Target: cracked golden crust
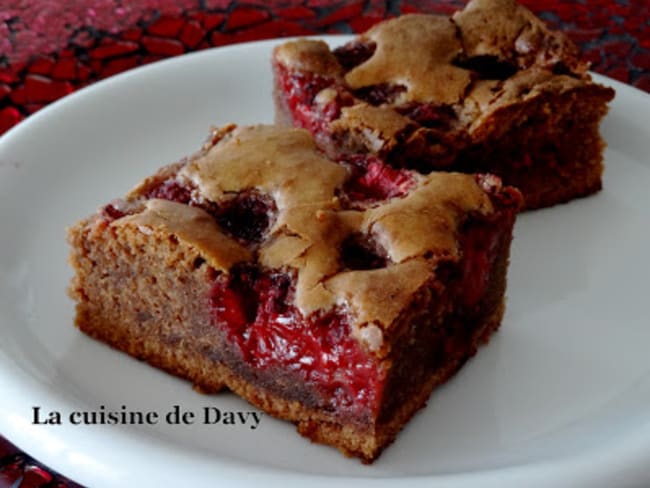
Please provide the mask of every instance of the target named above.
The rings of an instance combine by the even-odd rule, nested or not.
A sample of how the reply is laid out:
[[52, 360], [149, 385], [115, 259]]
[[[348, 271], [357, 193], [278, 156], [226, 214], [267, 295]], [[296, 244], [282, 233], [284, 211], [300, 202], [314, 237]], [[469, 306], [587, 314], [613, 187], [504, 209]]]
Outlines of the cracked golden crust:
[[[469, 134], [475, 136], [487, 120], [497, 111], [503, 108], [517, 104], [521, 104], [547, 93], [561, 94], [585, 86], [585, 81], [565, 75], [556, 75], [546, 69], [538, 68], [532, 68], [516, 73], [504, 82], [497, 82], [493, 80], [484, 80], [475, 84], [474, 88], [465, 101], [463, 108], [459, 113], [459, 117], [464, 120]], [[474, 136], [473, 141], [478, 139]]]
[[393, 262], [401, 263], [406, 260], [431, 255], [458, 258], [459, 251], [456, 241], [458, 226], [469, 213], [487, 215], [494, 211], [490, 198], [479, 186], [473, 175], [454, 173], [439, 173], [435, 172], [423, 179], [422, 183], [405, 197], [391, 200], [385, 204], [368, 210], [364, 214], [364, 221], [362, 229], [374, 235], [379, 244], [385, 249]]
[[530, 11], [513, 0], [474, 0], [451, 18], [422, 14], [405, 15], [376, 25], [358, 38], [362, 42], [373, 41], [377, 46], [372, 56], [346, 74], [344, 79], [353, 90], [383, 83], [401, 85], [407, 88], [390, 105], [397, 105], [413, 101], [423, 103], [432, 102], [451, 105], [461, 102], [471, 88], [472, 72], [459, 66], [462, 61], [476, 57], [489, 56], [523, 69], [534, 66], [551, 70], [559, 63], [577, 75], [584, 75], [588, 65], [579, 61], [577, 48], [563, 33], [552, 31]]
[[404, 306], [410, 302], [417, 291], [434, 277], [432, 263], [424, 259], [418, 258], [395, 264], [385, 268], [361, 271], [348, 271], [340, 273], [327, 280], [324, 285], [331, 294], [338, 297], [357, 313], [357, 320], [362, 324], [381, 324], [380, 330], [386, 330], [386, 323], [390, 324], [404, 311]]
[[[373, 43], [377, 46], [371, 56], [342, 77], [352, 90], [382, 84], [401, 85], [406, 89], [372, 112], [356, 107], [351, 114], [345, 113], [330, 125], [333, 133], [342, 133], [347, 129], [358, 132], [382, 124], [378, 122], [380, 115], [385, 117], [391, 108], [413, 102], [453, 106], [458, 118], [452, 129], [468, 128], [481, 114], [485, 120], [496, 108], [503, 107], [506, 101], [512, 104], [523, 101], [512, 86], [526, 78], [529, 88], [534, 86], [533, 78], [544, 78], [527, 98], [544, 93], [559, 93], [569, 89], [593, 84], [587, 72], [588, 64], [580, 61], [577, 47], [561, 32], [551, 30], [529, 10], [514, 0], [471, 0], [464, 9], [455, 13], [451, 18], [424, 14], [411, 14], [384, 21], [357, 37], [356, 42]], [[275, 62], [287, 68], [308, 71], [311, 66], [327, 63], [328, 69], [313, 72], [339, 77], [343, 67], [332, 65], [335, 59], [331, 51], [325, 51], [321, 41], [299, 40], [286, 47], [276, 47]], [[506, 80], [479, 80], [475, 72], [462, 63], [481, 57], [490, 57], [508, 64], [518, 71]], [[390, 138], [368, 140], [368, 146], [389, 144]], [[390, 117], [390, 128], [399, 126], [399, 114]], [[552, 71], [558, 66], [570, 75], [557, 74]]]
[[328, 76], [337, 76], [343, 74], [343, 70], [338, 61], [324, 41], [314, 40], [307, 42], [303, 40], [296, 40], [287, 42], [275, 48], [273, 54], [274, 59], [284, 65], [293, 69], [301, 70]]
[[[494, 211], [490, 198], [472, 175], [453, 173], [434, 173], [428, 176], [414, 175], [414, 188], [406, 196], [379, 202], [366, 210], [345, 209], [336, 194], [348, 176], [344, 167], [325, 158], [305, 130], [259, 125], [239, 128], [231, 127], [214, 144], [179, 168], [176, 177], [180, 181], [189, 180], [198, 187], [200, 197], [216, 203], [238, 192], [254, 189], [271, 196], [276, 201], [277, 215], [275, 223], [255, 253], [224, 233], [207, 212], [199, 208], [164, 200], [144, 200], [141, 212], [114, 221], [111, 225], [134, 226], [141, 232], [168, 232], [197, 249], [208, 263], [225, 273], [236, 263], [256, 260], [262, 266], [273, 269], [293, 269], [297, 275], [295, 304], [305, 315], [339, 306], [347, 307], [356, 318], [355, 332], [376, 341], [377, 332], [373, 329], [360, 334], [360, 327], [372, 323], [385, 333], [423, 284], [435, 279], [435, 268], [440, 259], [453, 260], [460, 257], [456, 238], [458, 228], [469, 214], [489, 214]], [[339, 253], [342, 241], [352, 234], [361, 234], [378, 243], [387, 253], [389, 264], [383, 269], [356, 271], [345, 270]], [[137, 200], [137, 192], [129, 195]]]
[[434, 101], [441, 103], [451, 104], [459, 102], [471, 80], [470, 72], [452, 64], [462, 51], [462, 46], [456, 34], [456, 28], [449, 18], [422, 14], [409, 14], [376, 25], [361, 36], [362, 41], [373, 41], [376, 45], [375, 52], [370, 58], [345, 74], [345, 80], [352, 90], [384, 83], [404, 86], [406, 90], [397, 97], [396, 103], [415, 101], [423, 102]]
[[179, 178], [189, 180], [197, 186], [201, 195], [211, 201], [218, 202], [228, 198], [231, 193], [255, 188], [274, 197], [281, 216], [285, 209], [318, 202], [323, 205], [333, 199], [335, 189], [341, 186], [347, 176], [344, 168], [329, 160], [317, 150], [314, 141], [307, 131], [296, 129], [278, 129], [267, 124], [233, 129], [230, 133], [202, 155], [190, 161], [179, 173]]
[[[342, 107], [341, 116], [329, 125], [334, 138], [342, 139], [347, 137], [347, 131], [354, 131], [355, 138], [362, 138], [366, 147], [370, 147], [372, 151], [380, 154], [390, 151], [396, 142], [399, 134], [416, 125], [410, 119], [401, 115], [391, 108], [384, 106], [373, 106], [362, 102], [349, 107]], [[340, 142], [345, 143], [345, 139]]]
[[136, 228], [138, 232], [149, 234], [162, 231], [173, 235], [189, 244], [204, 256], [209, 265], [218, 270], [226, 272], [233, 266], [239, 262], [252, 260], [252, 253], [221, 230], [210, 215], [198, 208], [166, 200], [152, 199], [144, 202], [144, 206], [141, 212], [116, 220], [110, 225], [118, 227], [131, 226]]
[[578, 60], [578, 49], [562, 32], [552, 31], [528, 9], [512, 0], [472, 0], [463, 10], [454, 14], [452, 20], [459, 27], [465, 56], [469, 58], [477, 56], [493, 56], [501, 61], [510, 62], [524, 68], [534, 65], [551, 68], [559, 61], [574, 72], [584, 73], [588, 66]]

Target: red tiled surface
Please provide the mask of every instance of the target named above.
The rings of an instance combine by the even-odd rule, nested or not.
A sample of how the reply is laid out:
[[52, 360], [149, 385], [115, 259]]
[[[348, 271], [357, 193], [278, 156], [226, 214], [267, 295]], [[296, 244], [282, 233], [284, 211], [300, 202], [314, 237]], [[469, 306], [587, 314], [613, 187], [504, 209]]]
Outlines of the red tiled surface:
[[[0, 134], [34, 112], [55, 100], [95, 81], [142, 64], [200, 49], [240, 42], [276, 37], [320, 33], [349, 33], [362, 31], [384, 18], [410, 12], [450, 14], [464, 5], [462, 0], [395, 0], [383, 2], [376, 0], [287, 0], [273, 1], [251, 0], [240, 2], [225, 0], [80, 0], [24, 0], [0, 3]], [[650, 92], [650, 10], [648, 0], [520, 0], [553, 26], [564, 30], [580, 46], [585, 57], [591, 62], [593, 70]], [[0, 487], [78, 486], [52, 473], [0, 437]]]
[[82, 488], [81, 486], [60, 475], [52, 471], [23, 453], [17, 448], [6, 440], [0, 437], [0, 488]]

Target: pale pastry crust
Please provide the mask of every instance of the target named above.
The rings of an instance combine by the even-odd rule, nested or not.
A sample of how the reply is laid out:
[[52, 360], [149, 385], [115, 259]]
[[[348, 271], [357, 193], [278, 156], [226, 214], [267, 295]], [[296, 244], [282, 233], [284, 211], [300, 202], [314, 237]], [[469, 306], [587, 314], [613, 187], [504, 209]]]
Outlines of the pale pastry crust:
[[[183, 164], [173, 166], [178, 181], [190, 181], [197, 187], [201, 198], [217, 203], [239, 192], [253, 190], [273, 197], [277, 207], [275, 223], [254, 252], [227, 235], [207, 212], [197, 207], [157, 199], [145, 200], [142, 211], [114, 221], [111, 226], [135, 225], [142, 232], [160, 231], [171, 234], [198, 250], [210, 265], [225, 273], [236, 263], [256, 261], [266, 268], [293, 270], [297, 276], [294, 304], [306, 315], [338, 306], [346, 307], [356, 318], [356, 328], [371, 324], [386, 332], [420, 287], [434, 278], [437, 262], [460, 259], [456, 238], [459, 227], [469, 214], [490, 215], [494, 210], [490, 198], [472, 175], [453, 173], [433, 173], [427, 176], [414, 175], [414, 186], [407, 195], [379, 202], [367, 209], [345, 209], [337, 194], [348, 176], [344, 167], [323, 157], [306, 130], [257, 125], [245, 127], [229, 126], [212, 145]], [[351, 271], [344, 269], [340, 253], [342, 241], [352, 234], [364, 235], [378, 243], [386, 252], [389, 263], [381, 269]], [[141, 196], [136, 189], [129, 197], [136, 202]], [[167, 169], [158, 173], [174, 177]], [[147, 183], [137, 188], [147, 189]]]

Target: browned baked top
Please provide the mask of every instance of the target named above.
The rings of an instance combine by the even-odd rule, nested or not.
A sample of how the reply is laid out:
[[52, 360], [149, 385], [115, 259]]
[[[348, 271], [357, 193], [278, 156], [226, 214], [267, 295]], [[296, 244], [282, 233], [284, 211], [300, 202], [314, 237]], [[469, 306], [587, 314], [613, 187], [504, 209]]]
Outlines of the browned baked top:
[[462, 44], [457, 36], [456, 27], [448, 18], [421, 14], [409, 14], [378, 24], [360, 37], [364, 41], [373, 41], [376, 46], [371, 57], [345, 74], [345, 81], [353, 90], [382, 83], [389, 83], [403, 86], [407, 89], [400, 94], [395, 102], [402, 103], [409, 101], [437, 101], [448, 104], [458, 102], [471, 81], [470, 72], [453, 64], [462, 51]]
[[[349, 207], [337, 195], [349, 175], [347, 168], [324, 157], [306, 130], [264, 125], [237, 127], [231, 125], [217, 132], [218, 136], [197, 155], [184, 163], [163, 170], [157, 175], [194, 187], [200, 199], [218, 204], [238, 193], [253, 190], [274, 199], [276, 216], [262, 241], [252, 248], [232, 237], [203, 209], [166, 200], [145, 198], [153, 179], [148, 179], [130, 193], [124, 206], [134, 208], [135, 212], [113, 221], [111, 226], [132, 226], [136, 232], [170, 234], [197, 249], [208, 263], [216, 269], [226, 272], [235, 264], [250, 261], [272, 269], [293, 269], [296, 273], [295, 305], [305, 314], [338, 306], [348, 307], [359, 324], [373, 324], [374, 328], [386, 329], [410, 301], [417, 290], [434, 277], [436, 265], [441, 259], [458, 259], [457, 230], [469, 215], [488, 215], [495, 212], [491, 198], [474, 176], [454, 173], [413, 174], [413, 186], [405, 196], [378, 201], [362, 208]], [[342, 242], [352, 234], [371, 241], [385, 255], [386, 265], [377, 269], [357, 270], [344, 268], [340, 254]]]
[[[387, 126], [391, 129], [409, 124], [409, 117], [394, 112], [393, 108], [415, 103], [452, 106], [456, 115], [451, 128], [472, 131], [478, 118], [485, 118], [498, 109], [545, 92], [559, 93], [592, 83], [587, 70], [588, 64], [580, 61], [577, 47], [562, 32], [552, 31], [539, 18], [514, 0], [471, 0], [464, 9], [449, 17], [421, 14], [410, 14], [382, 22], [357, 37], [350, 45], [364, 45], [372, 51], [369, 57], [346, 71], [324, 42], [304, 39], [286, 43], [276, 48], [273, 59], [286, 68], [306, 71], [339, 79], [355, 93], [367, 88], [387, 86], [400, 88], [373, 110], [346, 108], [334, 124], [333, 129]], [[368, 104], [362, 100], [356, 100], [360, 107]]]

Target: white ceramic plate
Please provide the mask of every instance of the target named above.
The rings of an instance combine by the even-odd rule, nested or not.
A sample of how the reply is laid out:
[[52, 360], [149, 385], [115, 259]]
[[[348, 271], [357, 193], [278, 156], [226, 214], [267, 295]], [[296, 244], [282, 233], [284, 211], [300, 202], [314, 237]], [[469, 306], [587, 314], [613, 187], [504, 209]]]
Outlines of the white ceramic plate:
[[269, 57], [274, 42], [261, 42], [191, 54], [116, 76], [62, 100], [26, 120], [0, 139], [0, 432], [36, 458], [74, 479], [92, 486], [166, 486], [195, 484], [293, 486], [348, 486], [351, 478], [359, 486], [500, 486], [609, 486], [650, 484], [650, 354], [649, 280], [650, 274], [650, 164], [649, 95], [599, 76], [597, 80], [615, 87], [618, 93], [602, 129], [607, 140], [605, 189], [598, 195], [554, 208], [522, 215], [517, 224], [510, 271], [508, 311], [500, 332], [452, 381], [434, 393], [427, 408], [412, 421], [375, 465], [366, 466], [298, 436], [291, 425], [265, 417], [255, 431], [243, 425], [137, 426], [32, 425], [32, 407], [63, 413], [100, 408], [166, 412], [176, 405], [199, 414], [206, 405], [244, 413], [252, 408], [232, 395], [200, 396], [189, 385], [86, 338], [73, 327], [73, 305], [64, 292], [72, 273], [66, 263], [65, 227], [127, 190], [143, 177], [199, 147], [211, 124], [269, 122], [273, 119]]

